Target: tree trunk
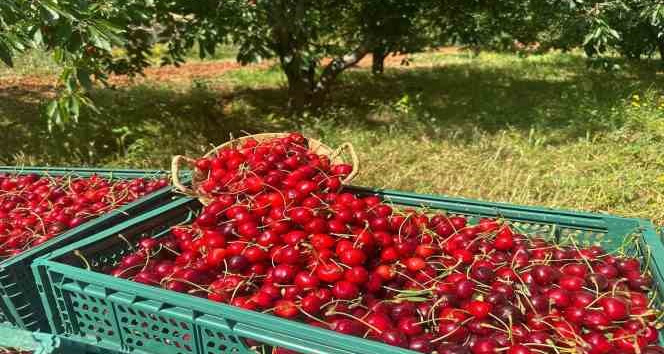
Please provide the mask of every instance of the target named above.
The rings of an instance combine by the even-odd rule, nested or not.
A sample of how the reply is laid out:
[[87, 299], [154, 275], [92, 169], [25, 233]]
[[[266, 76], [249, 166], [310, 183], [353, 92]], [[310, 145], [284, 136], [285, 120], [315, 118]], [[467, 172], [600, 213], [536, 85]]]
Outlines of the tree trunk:
[[296, 112], [300, 112], [304, 110], [308, 104], [310, 96], [310, 91], [306, 89], [305, 85], [301, 78], [296, 75], [287, 75], [288, 79], [288, 97], [289, 101], [288, 104], [291, 109]]
[[303, 50], [308, 42], [307, 32], [299, 30], [291, 24], [301, 21], [305, 14], [304, 0], [297, 0], [292, 12], [292, 1], [280, 0], [272, 0], [269, 20], [273, 30], [273, 38], [272, 49], [278, 54], [281, 67], [288, 79], [288, 100], [289, 108], [295, 112], [300, 112], [306, 109], [310, 102], [315, 83], [314, 82], [316, 62], [307, 62], [303, 57]]
[[385, 59], [387, 56], [387, 51], [381, 48], [382, 49], [375, 49], [372, 53], [372, 74], [377, 75], [383, 74], [384, 70], [384, 63]]
[[314, 86], [314, 82], [315, 66], [310, 65], [307, 70], [302, 70], [301, 60], [297, 59], [294, 59], [289, 62], [284, 62], [282, 59], [282, 67], [287, 77], [288, 83], [288, 89], [289, 107], [295, 112], [302, 112], [309, 106], [313, 92]]
[[664, 40], [662, 40], [660, 39], [657, 44], [658, 44], [658, 48], [660, 55], [660, 59], [663, 63], [664, 61]]

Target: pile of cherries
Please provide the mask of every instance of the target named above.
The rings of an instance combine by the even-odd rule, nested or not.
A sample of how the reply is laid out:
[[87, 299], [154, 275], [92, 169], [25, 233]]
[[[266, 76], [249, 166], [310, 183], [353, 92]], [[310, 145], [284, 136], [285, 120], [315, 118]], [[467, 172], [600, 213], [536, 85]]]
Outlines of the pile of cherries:
[[158, 179], [110, 180], [94, 175], [87, 177], [63, 176], [55, 177], [32, 174], [15, 175], [11, 174], [0, 174], [0, 260], [14, 256], [26, 250], [44, 243], [66, 230], [73, 228], [89, 220], [135, 200], [140, 197], [168, 185], [168, 179]]
[[[649, 296], [652, 280], [637, 259], [604, 252], [600, 247], [559, 246], [536, 235], [526, 235], [504, 221], [485, 218], [471, 225], [465, 217], [394, 208], [375, 196], [361, 196], [342, 191], [340, 179], [352, 171], [350, 165], [332, 164], [328, 158], [308, 152], [305, 138], [298, 133], [264, 142], [248, 140], [239, 148], [221, 149], [216, 157], [199, 159], [196, 171], [209, 177], [199, 186], [211, 200], [191, 225], [174, 227], [169, 235], [158, 239], [146, 238], [111, 271], [112, 275], [306, 323], [346, 334], [359, 336], [424, 353], [455, 354], [530, 353], [647, 354], [664, 353], [656, 341], [660, 315]], [[285, 348], [274, 348], [274, 353], [293, 353]]]

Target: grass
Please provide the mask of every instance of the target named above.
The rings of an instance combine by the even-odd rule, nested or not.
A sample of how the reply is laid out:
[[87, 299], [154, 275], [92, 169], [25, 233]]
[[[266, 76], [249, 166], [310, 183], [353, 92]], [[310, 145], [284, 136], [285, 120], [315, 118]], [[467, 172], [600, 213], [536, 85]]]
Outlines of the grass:
[[623, 69], [614, 73], [590, 69], [581, 55], [556, 53], [522, 58], [507, 54], [488, 53], [479, 55], [427, 53], [414, 56], [411, 67], [389, 68], [383, 77], [373, 78], [366, 68], [346, 73], [333, 93], [330, 107], [323, 112], [295, 119], [287, 117], [284, 76], [275, 68], [248, 67], [190, 81], [147, 81], [139, 85], [95, 91], [95, 100], [101, 108], [101, 115], [84, 117], [78, 127], [48, 135], [38, 112], [42, 94], [19, 87], [0, 93], [0, 130], [3, 134], [0, 162], [9, 163], [168, 168], [171, 155], [184, 154], [195, 156], [228, 139], [229, 134], [282, 130], [300, 130], [334, 145], [350, 140], [361, 156], [362, 168], [356, 184], [525, 204], [616, 213], [621, 215], [652, 218], [664, 226], [664, 113], [664, 77], [656, 62], [619, 62]]

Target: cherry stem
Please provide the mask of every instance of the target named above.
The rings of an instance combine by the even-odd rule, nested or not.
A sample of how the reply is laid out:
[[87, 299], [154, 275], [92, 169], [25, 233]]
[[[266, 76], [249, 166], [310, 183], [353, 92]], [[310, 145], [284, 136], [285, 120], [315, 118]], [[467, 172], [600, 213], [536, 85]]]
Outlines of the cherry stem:
[[74, 255], [80, 258], [84, 264], [86, 268], [86, 270], [91, 270], [91, 267], [89, 262], [88, 261], [79, 250], [76, 250], [72, 253], [74, 253]]
[[333, 310], [327, 313], [330, 315], [342, 315], [353, 319], [359, 322], [378, 333], [378, 334], [382, 335], [383, 331], [379, 330], [379, 329], [360, 318], [351, 314], [340, 312]]

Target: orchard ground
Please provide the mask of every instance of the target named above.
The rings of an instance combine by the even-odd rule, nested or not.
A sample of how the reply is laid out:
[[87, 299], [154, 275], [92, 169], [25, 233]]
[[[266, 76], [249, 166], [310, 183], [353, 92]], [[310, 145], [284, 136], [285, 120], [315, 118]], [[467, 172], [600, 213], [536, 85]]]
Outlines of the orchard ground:
[[555, 53], [522, 57], [510, 54], [486, 53], [475, 56], [457, 49], [412, 55], [408, 66], [401, 66], [402, 58], [391, 58], [383, 77], [373, 78], [365, 65], [344, 74], [331, 96], [331, 104], [325, 111], [295, 119], [290, 117], [286, 108], [285, 78], [272, 62], [243, 67], [234, 63], [230, 50], [209, 61], [192, 61], [180, 68], [151, 68], [143, 79], [112, 78], [113, 88], [93, 92], [101, 113], [83, 116], [77, 126], [49, 134], [39, 111], [43, 102], [53, 92], [54, 66], [48, 59], [34, 54], [21, 57], [15, 70], [0, 69], [0, 163], [7, 164], [168, 168], [172, 154], [197, 156], [230, 137], [248, 132], [300, 130], [334, 146], [349, 140], [359, 153], [363, 165], [355, 184], [514, 203], [614, 213], [627, 216], [650, 218], [664, 226], [664, 75], [658, 61], [614, 62], [622, 69], [610, 71], [590, 68], [582, 55]]

